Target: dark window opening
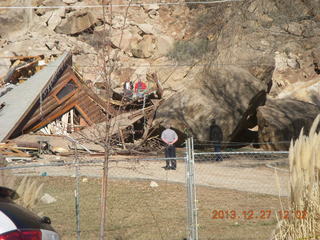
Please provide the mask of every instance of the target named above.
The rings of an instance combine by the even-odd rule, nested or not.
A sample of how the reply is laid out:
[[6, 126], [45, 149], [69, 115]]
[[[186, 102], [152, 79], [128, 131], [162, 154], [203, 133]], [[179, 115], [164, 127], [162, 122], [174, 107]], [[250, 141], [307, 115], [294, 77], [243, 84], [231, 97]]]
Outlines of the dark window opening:
[[59, 100], [60, 100], [72, 92], [77, 89], [77, 86], [74, 81], [70, 80], [56, 95]]

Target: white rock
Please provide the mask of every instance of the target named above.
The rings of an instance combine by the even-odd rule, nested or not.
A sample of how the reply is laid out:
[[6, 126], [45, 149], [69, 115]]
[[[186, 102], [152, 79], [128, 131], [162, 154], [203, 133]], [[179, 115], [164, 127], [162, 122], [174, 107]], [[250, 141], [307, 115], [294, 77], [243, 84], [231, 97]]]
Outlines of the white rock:
[[112, 27], [117, 29], [118, 28], [122, 28], [124, 23], [124, 16], [119, 15], [115, 15], [112, 20]]
[[154, 188], [159, 186], [155, 181], [151, 181], [150, 183], [150, 187]]
[[285, 53], [275, 52], [275, 58], [274, 56], [275, 62], [275, 70], [280, 71], [284, 71], [288, 68], [287, 61], [288, 58], [286, 54]]
[[148, 16], [153, 19], [158, 16], [159, 16], [159, 12], [155, 10], [151, 10], [148, 12]]
[[73, 4], [77, 2], [79, 0], [63, 0], [64, 3], [69, 4]]
[[50, 204], [56, 202], [57, 200], [52, 196], [47, 193], [45, 193], [41, 198], [40, 200], [44, 203], [46, 204]]
[[2, 58], [4, 59], [0, 59], [0, 77], [2, 77], [6, 75], [9, 70], [11, 63], [9, 59]]
[[142, 31], [146, 34], [155, 34], [156, 31], [155, 31], [154, 27], [150, 24], [137, 24], [137, 25], [141, 30]]
[[50, 19], [53, 13], [53, 11], [47, 11], [49, 12], [45, 12], [42, 16], [40, 16], [38, 21], [44, 26], [47, 26], [47, 23]]
[[[56, 44], [53, 42], [49, 42], [45, 43], [46, 47], [50, 50], [52, 50], [55, 46]], [[39, 63], [40, 63], [40, 62], [39, 61]]]

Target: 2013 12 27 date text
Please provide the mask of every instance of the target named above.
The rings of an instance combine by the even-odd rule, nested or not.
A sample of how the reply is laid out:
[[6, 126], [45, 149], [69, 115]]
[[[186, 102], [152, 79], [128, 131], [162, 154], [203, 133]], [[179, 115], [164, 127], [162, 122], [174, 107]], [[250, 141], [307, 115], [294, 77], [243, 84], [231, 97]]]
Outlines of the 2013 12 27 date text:
[[276, 216], [280, 219], [287, 219], [291, 218], [304, 219], [308, 216], [307, 211], [301, 210], [273, 210], [269, 209], [253, 210], [230, 210], [214, 209], [211, 213], [211, 219], [243, 219], [248, 220], [259, 219], [263, 220], [273, 218], [271, 217]]

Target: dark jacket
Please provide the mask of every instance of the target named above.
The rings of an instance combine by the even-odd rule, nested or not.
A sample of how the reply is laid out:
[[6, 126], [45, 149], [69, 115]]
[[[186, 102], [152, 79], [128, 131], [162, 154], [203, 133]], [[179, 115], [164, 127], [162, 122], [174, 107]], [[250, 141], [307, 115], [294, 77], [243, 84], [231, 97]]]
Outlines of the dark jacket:
[[210, 126], [210, 137], [209, 135], [210, 141], [212, 141], [216, 143], [221, 143], [223, 139], [223, 134], [222, 130], [218, 125], [214, 124]]

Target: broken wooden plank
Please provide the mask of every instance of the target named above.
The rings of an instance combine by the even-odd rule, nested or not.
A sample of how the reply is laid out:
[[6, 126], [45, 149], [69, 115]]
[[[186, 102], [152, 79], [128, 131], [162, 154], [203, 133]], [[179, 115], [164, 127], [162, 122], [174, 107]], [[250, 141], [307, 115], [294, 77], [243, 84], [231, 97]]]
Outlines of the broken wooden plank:
[[16, 144], [12, 143], [10, 143], [2, 144], [4, 143], [0, 144], [0, 155], [7, 156], [15, 156], [26, 157], [30, 157], [30, 155], [29, 154], [22, 151], [24, 149], [22, 148], [19, 149]]
[[123, 149], [126, 149], [124, 137], [123, 133], [121, 128], [119, 128], [119, 135], [122, 143]]
[[39, 58], [40, 59], [44, 58], [44, 55], [37, 55], [33, 56], [1, 56], [1, 58], [3, 58], [15, 60], [21, 60], [23, 61], [35, 58]]

